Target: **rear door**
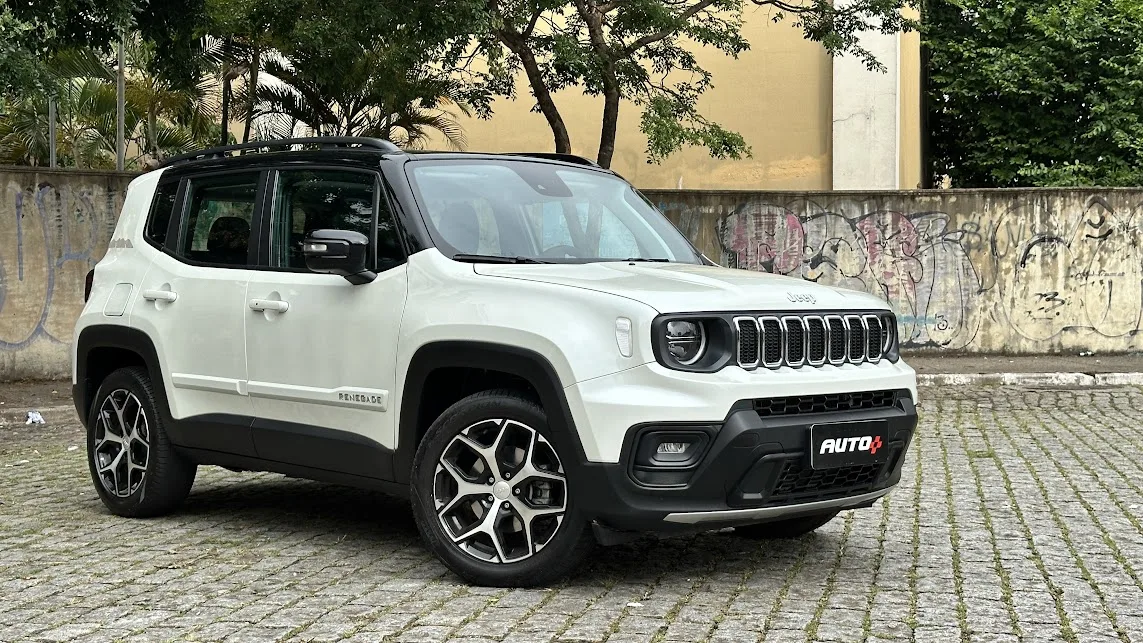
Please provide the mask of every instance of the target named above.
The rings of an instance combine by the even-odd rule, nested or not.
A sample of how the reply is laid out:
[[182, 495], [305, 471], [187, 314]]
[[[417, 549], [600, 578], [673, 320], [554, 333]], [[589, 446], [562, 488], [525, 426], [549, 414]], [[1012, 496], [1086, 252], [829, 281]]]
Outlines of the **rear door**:
[[258, 170], [189, 177], [181, 180], [169, 228], [156, 243], [160, 248], [141, 285], [141, 292], [132, 309], [132, 323], [155, 340], [172, 417], [185, 422], [180, 440], [187, 446], [254, 456], [251, 428], [253, 409], [246, 392], [246, 290], [254, 257], [251, 230], [266, 174]]
[[[405, 259], [378, 172], [346, 168], [283, 168], [268, 177], [269, 192], [262, 234], [269, 246], [258, 270], [250, 274], [245, 314], [249, 396], [255, 413], [254, 438], [260, 457], [309, 467], [389, 480], [397, 401], [394, 396], [397, 338], [407, 292]], [[340, 276], [309, 272], [302, 253], [302, 239], [317, 228], [359, 231], [371, 239], [371, 257], [378, 277], [370, 283], [355, 286]]]

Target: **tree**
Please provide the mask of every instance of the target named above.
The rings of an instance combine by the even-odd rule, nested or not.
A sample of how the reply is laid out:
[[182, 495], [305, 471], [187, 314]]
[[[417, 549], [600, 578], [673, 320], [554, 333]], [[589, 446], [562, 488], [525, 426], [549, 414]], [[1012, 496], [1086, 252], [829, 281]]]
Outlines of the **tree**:
[[[44, 64], [49, 91], [22, 94], [11, 101], [10, 108], [0, 119], [0, 157], [7, 162], [47, 166], [49, 154], [48, 112], [49, 95], [57, 100], [57, 138], [61, 165], [81, 167], [114, 167], [116, 147], [116, 115], [117, 107], [115, 77], [110, 61], [91, 50], [71, 49], [54, 56]], [[207, 144], [216, 137], [216, 105], [204, 82], [189, 90], [176, 89], [166, 77], [150, 71], [149, 65], [154, 56], [154, 46], [136, 37], [127, 40], [126, 58], [125, 136], [137, 155], [127, 161], [129, 165], [139, 166], [148, 158], [157, 160]]]
[[292, 134], [294, 123], [301, 123], [318, 135], [369, 136], [388, 139], [408, 147], [418, 147], [427, 137], [427, 129], [441, 131], [455, 148], [463, 148], [466, 143], [462, 130], [446, 107], [454, 107], [467, 114], [471, 113], [458, 84], [443, 74], [434, 74], [422, 69], [409, 69], [399, 60], [391, 60], [386, 46], [377, 45], [362, 50], [352, 60], [341, 60], [334, 74], [323, 57], [308, 58], [300, 55], [289, 61], [268, 60], [264, 72], [281, 83], [259, 86], [257, 92], [258, 114], [284, 116], [290, 130], [277, 132], [281, 137]]
[[[735, 58], [750, 46], [740, 34], [744, 0], [487, 0], [487, 31], [478, 35], [476, 49], [489, 60], [489, 78], [514, 92], [511, 83], [517, 72], [523, 70], [537, 105], [552, 130], [556, 152], [571, 153], [571, 139], [552, 93], [573, 86], [604, 100], [597, 161], [606, 168], [611, 165], [622, 98], [630, 100], [642, 109], [640, 128], [648, 138], [647, 153], [649, 162], [657, 162], [686, 145], [704, 146], [716, 158], [739, 158], [750, 153], [744, 138], [705, 118], [698, 109], [698, 98], [714, 84], [711, 74], [699, 65], [689, 45], [709, 46]], [[838, 9], [827, 0], [750, 0], [756, 5], [772, 7], [774, 21], [789, 19], [802, 28], [806, 38], [822, 43], [831, 54], [850, 53], [861, 56], [872, 69], [879, 65], [860, 44], [859, 35], [865, 31], [895, 32], [912, 26], [899, 11], [912, 0], [858, 0]]]
[[43, 0], [27, 1], [7, 0], [0, 8], [0, 95], [11, 96], [37, 91], [42, 92], [52, 89], [52, 76], [46, 62], [57, 52], [78, 47], [102, 46], [104, 52], [109, 51], [109, 44], [116, 40], [119, 29], [130, 22], [131, 14], [136, 7], [135, 0]]
[[934, 175], [948, 175], [955, 186], [996, 187], [1059, 185], [1137, 185], [1143, 182], [1143, 100], [1143, 3], [1138, 0], [1061, 0], [1055, 3], [1009, 0], [1002, 3], [978, 0], [930, 0], [925, 8], [924, 41], [930, 52], [929, 101]]

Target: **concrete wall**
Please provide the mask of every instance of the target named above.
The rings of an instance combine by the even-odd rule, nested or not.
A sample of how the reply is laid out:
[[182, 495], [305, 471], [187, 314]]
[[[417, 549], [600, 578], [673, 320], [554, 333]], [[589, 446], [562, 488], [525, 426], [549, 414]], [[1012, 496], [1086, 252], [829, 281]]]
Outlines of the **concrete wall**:
[[104, 256], [132, 174], [109, 172], [84, 172], [39, 170], [31, 168], [0, 168], [0, 380], [17, 378], [70, 377], [70, 341], [75, 320], [82, 309], [85, 274]]
[[888, 300], [899, 316], [904, 345], [916, 349], [1017, 353], [1131, 352], [1139, 350], [1143, 337], [1143, 238], [1138, 219], [1143, 215], [1143, 189], [1098, 189], [1090, 190], [958, 190], [935, 192], [808, 192], [804, 193], [650, 191], [646, 194], [686, 232], [709, 257], [730, 266], [775, 272], [878, 294]]
[[[1143, 342], [1143, 240], [1138, 221], [1143, 215], [1143, 189], [1101, 189], [1097, 190], [957, 190], [933, 192], [762, 192], [651, 190], [645, 192], [709, 257], [729, 266], [775, 272], [876, 293], [890, 301], [900, 317], [903, 342], [913, 349], [1020, 353], [1135, 352]], [[70, 376], [70, 341], [74, 321], [83, 306], [84, 275], [105, 253], [131, 174], [0, 168], [0, 379]]]

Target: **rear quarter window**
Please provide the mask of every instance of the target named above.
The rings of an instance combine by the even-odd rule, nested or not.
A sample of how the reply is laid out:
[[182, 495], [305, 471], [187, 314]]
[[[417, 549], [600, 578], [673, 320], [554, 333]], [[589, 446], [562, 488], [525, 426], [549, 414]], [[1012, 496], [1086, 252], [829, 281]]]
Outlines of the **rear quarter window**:
[[157, 246], [161, 247], [165, 244], [169, 225], [175, 205], [178, 188], [178, 182], [168, 182], [158, 186], [152, 203], [144, 233], [145, 238]]

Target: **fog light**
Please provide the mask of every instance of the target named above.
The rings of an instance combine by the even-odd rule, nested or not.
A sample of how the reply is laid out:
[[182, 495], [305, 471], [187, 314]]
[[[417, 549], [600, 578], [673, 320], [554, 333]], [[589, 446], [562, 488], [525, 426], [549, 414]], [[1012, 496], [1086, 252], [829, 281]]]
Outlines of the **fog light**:
[[658, 445], [656, 452], [658, 454], [681, 454], [685, 452], [691, 443], [687, 442], [663, 442]]

